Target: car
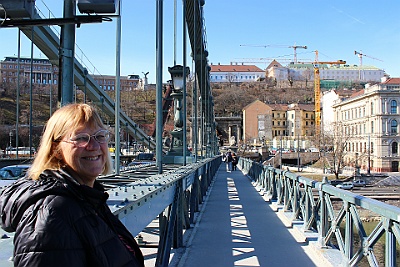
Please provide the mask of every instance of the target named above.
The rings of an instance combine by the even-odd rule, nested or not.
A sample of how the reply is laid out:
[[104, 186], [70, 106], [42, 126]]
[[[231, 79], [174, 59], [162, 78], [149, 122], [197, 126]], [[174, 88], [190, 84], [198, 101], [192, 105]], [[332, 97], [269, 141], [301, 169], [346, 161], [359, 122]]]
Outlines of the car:
[[343, 180], [337, 180], [339, 179], [335, 180], [329, 180], [329, 184], [333, 186], [336, 186], [344, 182]]
[[139, 153], [136, 157], [134, 161], [133, 161], [128, 164], [128, 167], [137, 165], [148, 164], [154, 164], [155, 162], [155, 157], [154, 153]]
[[9, 165], [11, 166], [7, 166], [0, 169], [1, 179], [11, 179], [15, 180], [25, 175], [26, 171], [28, 170], [31, 165]]
[[366, 182], [363, 180], [360, 179], [356, 180], [352, 182], [355, 188], [356, 187], [366, 187]]
[[343, 183], [336, 185], [336, 187], [341, 189], [350, 190], [354, 188], [354, 186], [352, 182], [343, 182]]
[[0, 170], [0, 179], [9, 179], [13, 177], [11, 171], [7, 170]]
[[0, 169], [0, 188], [7, 186], [11, 184], [18, 179], [24, 176], [27, 170], [29, 169], [30, 165], [9, 165], [11, 166], [7, 166]]

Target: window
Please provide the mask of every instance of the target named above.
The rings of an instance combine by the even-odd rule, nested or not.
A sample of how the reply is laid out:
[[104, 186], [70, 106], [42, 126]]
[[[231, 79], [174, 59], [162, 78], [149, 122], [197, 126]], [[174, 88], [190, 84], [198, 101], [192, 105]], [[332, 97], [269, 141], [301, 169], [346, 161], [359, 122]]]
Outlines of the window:
[[374, 133], [374, 123], [375, 122], [371, 121], [371, 133]]
[[391, 114], [397, 114], [397, 102], [396, 100], [392, 100], [391, 103]]
[[392, 145], [391, 149], [392, 153], [393, 154], [397, 154], [398, 152], [398, 143], [397, 142], [393, 142]]
[[371, 109], [371, 115], [375, 114], [374, 113], [374, 105], [372, 101], [371, 103], [371, 107], [370, 105]]
[[392, 120], [391, 123], [391, 133], [393, 134], [397, 134], [397, 122], [396, 120]]

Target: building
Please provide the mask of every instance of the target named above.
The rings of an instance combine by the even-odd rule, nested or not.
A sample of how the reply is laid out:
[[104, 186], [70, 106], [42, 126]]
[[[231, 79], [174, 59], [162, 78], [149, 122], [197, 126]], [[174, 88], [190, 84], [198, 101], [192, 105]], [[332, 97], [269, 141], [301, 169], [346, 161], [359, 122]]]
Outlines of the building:
[[[328, 64], [320, 64], [319, 67], [321, 81], [324, 80], [330, 81], [353, 82], [380, 82], [381, 78], [387, 76], [385, 71], [376, 67], [363, 65], [364, 66], [343, 64], [332, 65]], [[296, 81], [314, 81], [314, 65], [311, 63], [298, 63], [296, 64], [292, 63], [286, 66], [282, 66], [278, 62], [274, 64], [270, 64], [267, 69], [268, 77], [274, 78], [278, 81], [285, 81], [290, 78]]]
[[289, 104], [287, 110], [286, 114], [287, 122], [287, 135], [293, 137], [299, 137], [299, 136], [303, 137], [310, 136], [314, 135], [315, 131], [315, 118], [314, 105], [306, 104]]
[[29, 84], [31, 72], [31, 64], [32, 66], [32, 80], [33, 84], [38, 85], [45, 85], [57, 84], [58, 78], [58, 74], [59, 70], [57, 66], [53, 65], [48, 59], [43, 59], [33, 58], [32, 63], [30, 58], [20, 58], [18, 61], [18, 57], [7, 57], [0, 62], [0, 78], [3, 83], [13, 84], [17, 84], [18, 70], [18, 64], [19, 62], [20, 74], [20, 85]]
[[[59, 70], [57, 66], [52, 64], [49, 59], [42, 59], [34, 58], [32, 64], [32, 83], [37, 86], [39, 85], [44, 86], [54, 85], [58, 84], [59, 74]], [[17, 84], [18, 61], [18, 57], [7, 57], [0, 62], [0, 80], [5, 84]], [[127, 76], [120, 76], [120, 81], [121, 91], [128, 91], [140, 89], [146, 89], [147, 85], [144, 79], [142, 79], [137, 75], [129, 75]], [[91, 75], [94, 79], [104, 91], [115, 91], [115, 75]], [[20, 72], [20, 81], [21, 85], [28, 85], [31, 71], [31, 58], [19, 58]]]
[[210, 82], [252, 82], [257, 81], [265, 77], [265, 71], [261, 69], [254, 65], [240, 65], [236, 64], [224, 65], [219, 65], [221, 64], [215, 65], [211, 64], [210, 77]]
[[[139, 75], [129, 75], [127, 76], [120, 76], [120, 85], [121, 91], [130, 91], [139, 89], [143, 90], [145, 87], [144, 80], [140, 79]], [[92, 75], [93, 79], [97, 82], [101, 89], [105, 91], [113, 91], [115, 90], [115, 86], [116, 76], [112, 75]]]
[[346, 136], [347, 144], [345, 163], [364, 169], [369, 169], [374, 172], [395, 172], [399, 171], [399, 163], [400, 159], [399, 148], [400, 140], [399, 127], [400, 117], [399, 112], [400, 94], [400, 78], [383, 79], [381, 83], [370, 86], [367, 84], [364, 90], [356, 93], [349, 98], [344, 100], [339, 100], [333, 106], [335, 123], [337, 128], [341, 128], [342, 133]]
[[344, 100], [350, 97], [356, 92], [361, 91], [359, 90], [354, 90], [344, 89], [340, 90], [336, 89], [331, 89], [331, 90], [323, 92], [322, 95], [321, 100], [322, 114], [321, 112], [322, 129], [327, 130], [331, 129], [334, 125], [335, 120], [334, 118], [334, 114], [333, 105], [339, 101]]
[[243, 116], [243, 140], [245, 143], [254, 142], [260, 143], [259, 142], [264, 136], [268, 136], [273, 134], [266, 132], [268, 131], [272, 131], [272, 128], [265, 127], [268, 122], [265, 122], [265, 120], [259, 121], [260, 116], [268, 118], [272, 118], [272, 109], [267, 105], [260, 100], [256, 100], [243, 108], [242, 110]]
[[296, 146], [295, 141], [299, 139], [305, 140], [314, 135], [315, 129], [314, 123], [315, 119], [314, 106], [307, 104], [266, 104], [258, 100], [257, 100], [243, 108], [243, 130], [244, 142], [251, 143], [272, 142], [276, 148], [276, 144], [283, 138], [285, 142], [285, 147], [291, 148]]

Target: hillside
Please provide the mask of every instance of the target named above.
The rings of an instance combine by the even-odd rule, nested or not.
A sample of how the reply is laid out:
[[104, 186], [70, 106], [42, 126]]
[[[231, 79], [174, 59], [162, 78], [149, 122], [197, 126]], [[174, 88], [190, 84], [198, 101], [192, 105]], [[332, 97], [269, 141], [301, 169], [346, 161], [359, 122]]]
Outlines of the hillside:
[[[266, 103], [306, 103], [313, 104], [314, 95], [313, 86], [310, 82], [306, 87], [305, 82], [296, 84], [296, 82], [291, 86], [287, 83], [282, 82], [271, 86], [271, 85], [265, 82], [255, 82], [253, 83], [216, 83], [212, 85], [214, 104], [214, 109], [216, 116], [229, 116], [231, 115], [240, 116], [243, 107], [258, 99]], [[155, 94], [155, 90], [141, 91], [121, 92], [121, 109], [133, 119], [137, 123], [145, 129], [155, 121], [156, 107]], [[16, 113], [16, 99], [15, 90], [1, 90], [0, 86], [0, 148], [4, 149], [10, 142], [10, 130], [15, 134]], [[34, 146], [38, 145], [43, 126], [50, 114], [49, 103], [50, 101], [48, 93], [42, 89], [34, 91], [32, 103], [33, 103], [32, 112], [33, 129], [32, 138]], [[20, 130], [20, 146], [27, 146], [29, 138], [29, 131], [30, 107], [29, 94], [25, 91], [20, 96], [20, 109], [19, 124], [22, 126]], [[188, 98], [187, 104], [188, 116], [191, 116], [192, 109], [191, 102], [191, 86], [188, 84], [187, 92]], [[57, 104], [57, 97], [55, 93], [53, 95], [53, 112]], [[82, 92], [78, 90], [77, 99], [81, 102], [83, 98]], [[113, 121], [113, 118], [108, 118], [100, 111], [101, 115], [105, 121]], [[111, 98], [114, 98], [114, 92], [108, 92]], [[13, 142], [15, 142], [15, 137], [11, 137]]]

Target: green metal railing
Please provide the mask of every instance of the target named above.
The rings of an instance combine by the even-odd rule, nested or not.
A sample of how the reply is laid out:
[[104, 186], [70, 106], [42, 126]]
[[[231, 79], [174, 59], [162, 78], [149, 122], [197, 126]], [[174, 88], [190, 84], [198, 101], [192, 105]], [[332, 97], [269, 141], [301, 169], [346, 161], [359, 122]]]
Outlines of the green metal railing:
[[[257, 163], [248, 159], [240, 158], [238, 165], [241, 170], [250, 177], [263, 192], [273, 201], [282, 206], [283, 211], [291, 215], [291, 221], [302, 222], [302, 231], [318, 233], [318, 247], [325, 252], [334, 251], [340, 251], [341, 258], [340, 262], [346, 266], [357, 266], [365, 256], [370, 266], [378, 266], [384, 262], [385, 266], [396, 266], [396, 243], [400, 246], [400, 208], [390, 205], [386, 203], [331, 186], [327, 181], [319, 182], [298, 175], [290, 172]], [[364, 209], [374, 213], [380, 218], [375, 228], [368, 235], [365, 229], [364, 224], [359, 214], [359, 209]], [[378, 260], [375, 249], [378, 241], [384, 236], [384, 259]]]

